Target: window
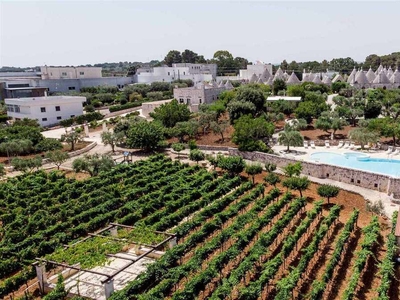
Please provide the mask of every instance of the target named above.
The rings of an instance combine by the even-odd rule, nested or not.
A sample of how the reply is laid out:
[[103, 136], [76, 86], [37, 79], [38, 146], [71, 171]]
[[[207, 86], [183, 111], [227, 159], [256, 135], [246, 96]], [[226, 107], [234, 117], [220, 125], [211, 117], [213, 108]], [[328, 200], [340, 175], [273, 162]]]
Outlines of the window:
[[170, 76], [170, 72], [168, 72], [168, 76]]
[[61, 120], [63, 118], [61, 116], [57, 116], [57, 120]]
[[185, 72], [183, 72], [183, 75], [185, 75]]
[[357, 184], [360, 184], [360, 180], [357, 180]]
[[62, 72], [61, 76], [62, 75], [63, 76], [67, 76], [67, 73], [66, 72]]
[[202, 104], [202, 99], [199, 99], [199, 103]]
[[377, 182], [376, 184], [375, 182], [374, 187], [377, 188], [378, 186]]
[[80, 72], [80, 76], [81, 74], [83, 77], [84, 73], [85, 72]]
[[40, 109], [42, 113], [46, 112], [46, 108], [45, 107], [41, 107]]
[[42, 118], [43, 123], [45, 121], [47, 121], [47, 118]]
[[74, 115], [70, 115], [70, 118], [74, 118], [76, 116]]
[[75, 90], [75, 87], [70, 87], [67, 89], [71, 90]]
[[60, 106], [55, 106], [55, 110], [58, 111], [60, 111]]
[[180, 98], [179, 101], [182, 105], [184, 103], [184, 99], [182, 98]]

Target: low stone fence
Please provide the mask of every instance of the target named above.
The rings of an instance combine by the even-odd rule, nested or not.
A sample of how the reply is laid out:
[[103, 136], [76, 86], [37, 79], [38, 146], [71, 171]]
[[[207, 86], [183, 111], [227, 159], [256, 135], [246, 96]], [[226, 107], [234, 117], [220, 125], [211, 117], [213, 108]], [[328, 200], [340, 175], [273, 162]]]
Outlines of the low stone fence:
[[138, 110], [142, 108], [141, 106], [137, 107], [136, 107], [123, 110], [113, 112], [105, 115], [104, 118], [110, 118], [114, 117], [127, 113], [133, 112]]
[[74, 157], [87, 152], [94, 148], [97, 144], [97, 142], [92, 142], [92, 143], [85, 147], [79, 150], [68, 153], [69, 157]]
[[[205, 145], [197, 145], [198, 149], [205, 151], [225, 151], [225, 152], [229, 151], [230, 147], [225, 146], [221, 146]], [[232, 149], [234, 149], [233, 147]]]
[[[301, 161], [303, 168], [303, 174], [323, 179], [325, 178], [358, 186], [387, 193], [389, 195], [393, 194], [393, 198], [400, 199], [400, 178], [369, 172], [351, 169], [332, 165], [315, 162]], [[238, 155], [248, 160], [257, 161], [261, 163], [271, 162], [275, 164], [279, 167], [283, 167], [289, 163], [294, 163], [300, 161], [298, 160], [270, 154], [258, 152], [242, 152], [235, 148], [229, 148], [229, 155]]]

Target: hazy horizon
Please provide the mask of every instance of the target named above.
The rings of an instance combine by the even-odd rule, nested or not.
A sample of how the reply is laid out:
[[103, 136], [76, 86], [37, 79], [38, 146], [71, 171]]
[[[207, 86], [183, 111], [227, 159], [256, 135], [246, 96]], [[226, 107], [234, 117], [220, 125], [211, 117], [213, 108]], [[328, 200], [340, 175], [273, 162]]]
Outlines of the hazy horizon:
[[400, 37], [395, 31], [400, 2], [299, 2], [231, 2], [227, 1], [213, 2], [203, 1], [171, 2], [163, 1], [129, 2], [71, 1], [55, 2], [33, 1], [22, 2], [14, 1], [0, 1], [0, 66], [29, 67], [44, 65], [82, 65], [109, 62], [162, 60], [169, 50], [191, 50], [210, 59], [217, 50], [228, 50], [235, 56], [245, 57], [252, 62], [259, 60], [269, 63], [279, 63], [283, 60], [301, 62], [346, 57], [350, 57], [357, 61], [363, 61], [368, 54], [384, 55], [400, 51]]

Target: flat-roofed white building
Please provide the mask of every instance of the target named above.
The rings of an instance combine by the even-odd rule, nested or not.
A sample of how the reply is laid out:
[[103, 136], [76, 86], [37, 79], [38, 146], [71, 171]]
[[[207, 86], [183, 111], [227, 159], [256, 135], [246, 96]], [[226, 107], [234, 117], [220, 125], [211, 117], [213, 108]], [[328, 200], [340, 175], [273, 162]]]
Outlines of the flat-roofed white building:
[[42, 66], [41, 69], [41, 77], [43, 80], [50, 79], [74, 79], [95, 78], [102, 78], [102, 67], [54, 67]]
[[189, 79], [196, 83], [204, 81], [209, 81], [213, 80], [216, 76], [217, 68], [216, 64], [200, 64], [181, 63], [177, 64], [173, 64], [172, 67], [166, 66], [161, 67], [143, 68], [139, 68], [135, 76], [137, 83], [143, 83], [150, 84], [153, 82], [171, 82], [177, 80], [184, 80]]
[[11, 98], [5, 99], [5, 102], [7, 110], [7, 115], [15, 120], [26, 118], [36, 120], [42, 126], [49, 126], [57, 124], [62, 120], [81, 115], [83, 114], [83, 103], [86, 102], [86, 97], [68, 96], [47, 96], [43, 97], [21, 98]]

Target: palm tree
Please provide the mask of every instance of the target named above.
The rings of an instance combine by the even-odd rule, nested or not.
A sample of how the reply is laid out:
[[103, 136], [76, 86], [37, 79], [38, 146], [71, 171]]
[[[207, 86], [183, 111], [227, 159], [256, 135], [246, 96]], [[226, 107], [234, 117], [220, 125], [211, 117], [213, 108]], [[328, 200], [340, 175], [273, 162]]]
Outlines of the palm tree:
[[286, 124], [284, 130], [285, 131], [280, 132], [278, 140], [279, 142], [280, 143], [286, 146], [287, 146], [287, 148], [286, 152], [290, 152], [290, 146], [296, 147], [297, 146], [302, 146], [303, 144], [303, 138], [301, 134], [297, 131], [293, 129], [290, 125]]

